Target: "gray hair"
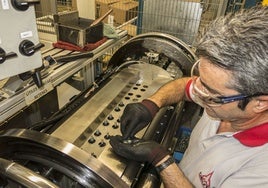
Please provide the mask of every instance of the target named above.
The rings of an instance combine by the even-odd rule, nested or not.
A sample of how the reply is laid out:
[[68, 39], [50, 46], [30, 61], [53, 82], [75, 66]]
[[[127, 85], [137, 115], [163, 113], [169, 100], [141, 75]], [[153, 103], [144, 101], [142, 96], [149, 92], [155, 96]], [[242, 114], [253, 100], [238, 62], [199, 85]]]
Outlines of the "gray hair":
[[196, 46], [196, 52], [197, 56], [206, 58], [216, 65], [230, 71], [234, 79], [232, 83], [227, 84], [232, 88], [243, 94], [248, 94], [263, 93], [268, 94], [268, 7], [257, 6], [253, 8], [243, 10], [234, 14], [229, 14], [224, 17], [221, 17], [212, 22], [205, 32], [201, 39]]

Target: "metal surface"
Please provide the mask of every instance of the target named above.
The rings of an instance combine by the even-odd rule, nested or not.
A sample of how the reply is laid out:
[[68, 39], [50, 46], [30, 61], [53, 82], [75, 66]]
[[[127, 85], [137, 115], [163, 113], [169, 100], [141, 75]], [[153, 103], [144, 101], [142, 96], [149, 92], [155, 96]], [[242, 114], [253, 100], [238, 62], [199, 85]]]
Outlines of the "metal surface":
[[[94, 188], [101, 187], [128, 187], [125, 183], [108, 168], [98, 160], [71, 144], [62, 140], [39, 132], [22, 129], [11, 129], [5, 132], [1, 132], [0, 141], [0, 145], [1, 149], [0, 156], [10, 160], [16, 161], [30, 168], [32, 167], [34, 171], [49, 179], [54, 178], [54, 183], [59, 185], [60, 187], [64, 187], [64, 178], [68, 183], [68, 188], [72, 185], [75, 187], [90, 187]], [[12, 176], [16, 178], [13, 170]], [[58, 174], [58, 178], [54, 177]]]
[[[197, 60], [197, 58], [192, 49], [185, 43], [179, 39], [175, 37], [168, 34], [161, 33], [155, 32], [150, 33], [142, 34], [132, 38], [119, 49], [112, 57], [109, 63], [109, 66], [117, 67], [121, 65], [122, 63], [130, 60], [143, 61], [146, 54], [151, 53], [155, 53], [160, 55], [159, 59], [155, 63], [155, 64], [164, 68], [168, 70], [168, 67], [173, 63], [180, 69], [175, 69], [177, 74], [182, 71], [183, 75], [190, 75], [190, 70], [193, 62]], [[175, 77], [181, 77], [182, 75], [175, 75]]]
[[[11, 184], [10, 180], [16, 181], [16, 183], [12, 181], [12, 184], [17, 184], [25, 186], [25, 187], [38, 188], [44, 187], [49, 188], [57, 188], [58, 186], [46, 179], [42, 176], [38, 174], [35, 173], [27, 168], [24, 167], [14, 162], [4, 159], [0, 158], [0, 172], [1, 176], [5, 177], [5, 180], [2, 182], [1, 187], [6, 185]], [[12, 185], [13, 187], [16, 185]]]
[[[52, 135], [72, 143], [87, 152], [95, 156], [115, 172], [118, 176], [122, 176], [125, 170], [127, 163], [123, 161], [111, 152], [111, 148], [108, 142], [110, 135], [116, 135], [121, 134], [119, 129], [120, 123], [120, 117], [125, 106], [129, 103], [134, 102], [138, 102], [152, 94], [162, 85], [172, 79], [168, 73], [159, 67], [148, 64], [137, 64], [129, 66], [127, 69], [124, 69], [114, 76], [110, 82], [106, 85], [95, 95], [60, 126], [57, 130], [52, 133]], [[130, 177], [130, 180], [125, 179], [129, 185], [132, 183], [134, 177]], [[140, 138], [144, 133], [144, 130], [139, 133]]]
[[[197, 58], [192, 49], [184, 42], [181, 39], [168, 34], [156, 32], [148, 32], [150, 33], [141, 34], [137, 36], [132, 38], [128, 41], [129, 43], [136, 40], [137, 39], [142, 39], [157, 38], [162, 39], [167, 41], [165, 42], [171, 42], [164, 45], [166, 45], [166, 47], [170, 47], [167, 44], [169, 44], [176, 49], [176, 47], [177, 47], [181, 49], [184, 53], [183, 55], [185, 55], [189, 57], [192, 60]], [[172, 54], [169, 51], [168, 55]], [[175, 48], [172, 44], [172, 43], [176, 46]], [[148, 49], [152, 48], [151, 45]], [[161, 51], [158, 52], [162, 52], [162, 49]], [[180, 55], [182, 55], [181, 53]]]

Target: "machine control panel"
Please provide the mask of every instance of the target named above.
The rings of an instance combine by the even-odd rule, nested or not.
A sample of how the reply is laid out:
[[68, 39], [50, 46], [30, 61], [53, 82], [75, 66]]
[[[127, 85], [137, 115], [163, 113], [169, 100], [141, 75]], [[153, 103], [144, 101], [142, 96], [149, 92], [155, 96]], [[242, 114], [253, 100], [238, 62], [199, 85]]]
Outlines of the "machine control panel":
[[34, 6], [31, 4], [40, 2], [37, 0], [0, 0], [0, 23], [1, 27], [0, 34], [0, 80], [15, 75], [32, 70], [41, 66], [42, 64], [42, 60], [40, 50], [44, 45], [39, 42], [36, 23]]

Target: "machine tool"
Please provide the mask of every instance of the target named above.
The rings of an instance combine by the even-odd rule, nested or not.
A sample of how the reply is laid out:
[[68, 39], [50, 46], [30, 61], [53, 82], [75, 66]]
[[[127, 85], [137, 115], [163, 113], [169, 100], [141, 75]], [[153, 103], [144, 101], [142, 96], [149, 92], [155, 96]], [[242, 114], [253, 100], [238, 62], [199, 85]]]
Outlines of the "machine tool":
[[[3, 72], [10, 72], [4, 77], [9, 77], [1, 89], [0, 116], [0, 187], [90, 187], [94, 188], [101, 187], [160, 187], [161, 181], [158, 175], [150, 164], [134, 162], [116, 155], [109, 144], [109, 136], [120, 134], [120, 118], [126, 105], [133, 102], [138, 102], [148, 97], [164, 84], [179, 77], [188, 76], [192, 65], [197, 59], [191, 48], [177, 38], [163, 33], [148, 33], [136, 36], [128, 40], [126, 31], [118, 30], [118, 39], [110, 39], [96, 49], [90, 52], [90, 56], [79, 56], [77, 52], [59, 49], [50, 47], [40, 53], [33, 53], [34, 59], [25, 59], [24, 55], [19, 52], [15, 44], [21, 43], [22, 39], [12, 39], [13, 47], [3, 46], [8, 34], [1, 32], [1, 47], [9, 52], [14, 51], [22, 60], [16, 61], [14, 57], [10, 58], [5, 56], [5, 71], [1, 68]], [[199, 110], [196, 106], [183, 101], [161, 109], [148, 127], [142, 130], [137, 134], [138, 138], [155, 140], [172, 152], [176, 141], [175, 134], [181, 125], [192, 124]], [[34, 81], [33, 77], [29, 76], [23, 79], [16, 75], [37, 68], [40, 74], [41, 86]], [[27, 64], [36, 63], [33, 67], [24, 69], [19, 72], [14, 71], [22, 61]], [[103, 63], [105, 58], [112, 49], [116, 49], [107, 64]], [[3, 6], [5, 2], [11, 7], [13, 1], [2, 1], [1, 18], [4, 13]], [[70, 61], [59, 62], [60, 57], [70, 55]], [[37, 37], [34, 41], [31, 37], [23, 40], [33, 40], [33, 44], [38, 45]], [[53, 58], [53, 63], [49, 62], [47, 57]], [[68, 96], [64, 103], [59, 101]], [[33, 11], [29, 9], [16, 11]], [[15, 12], [14, 8], [9, 12]]]

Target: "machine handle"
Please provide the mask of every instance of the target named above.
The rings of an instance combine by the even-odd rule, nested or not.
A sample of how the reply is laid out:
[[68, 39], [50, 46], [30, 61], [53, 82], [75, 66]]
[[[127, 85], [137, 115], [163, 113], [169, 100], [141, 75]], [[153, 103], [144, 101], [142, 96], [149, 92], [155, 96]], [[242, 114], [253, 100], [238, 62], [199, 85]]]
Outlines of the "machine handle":
[[34, 82], [37, 86], [39, 88], [43, 86], [42, 78], [41, 73], [39, 70], [37, 70], [33, 73], [32, 78]]
[[43, 47], [44, 47], [44, 44], [40, 43], [39, 43], [36, 45], [34, 45], [34, 43], [28, 40], [25, 40], [21, 42], [19, 46], [19, 49], [21, 53], [22, 54], [26, 56], [30, 56], [32, 55], [38, 50]]
[[12, 52], [6, 53], [5, 50], [4, 51], [1, 47], [0, 50], [0, 64], [4, 63], [5, 60], [10, 58], [17, 57], [17, 54], [14, 52]]
[[37, 3], [41, 2], [39, 1], [41, 0], [12, 0], [11, 2], [13, 7], [18, 10], [23, 11], [27, 10], [28, 9], [30, 4]]

